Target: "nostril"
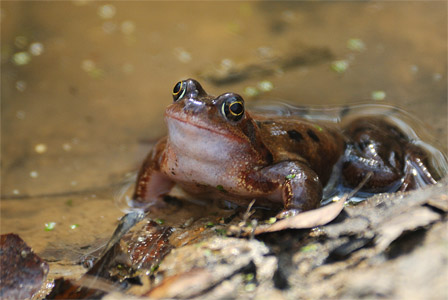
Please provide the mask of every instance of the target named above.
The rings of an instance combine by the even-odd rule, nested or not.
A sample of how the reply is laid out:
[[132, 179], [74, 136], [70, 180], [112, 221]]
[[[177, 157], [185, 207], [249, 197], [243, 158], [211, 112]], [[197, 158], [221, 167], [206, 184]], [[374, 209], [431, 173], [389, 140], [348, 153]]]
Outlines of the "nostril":
[[207, 94], [200, 84], [200, 83], [193, 79], [187, 79], [186, 82], [187, 86], [189, 91], [195, 95], [195, 97], [200, 96], [206, 96]]
[[186, 99], [185, 100], [185, 110], [191, 111], [194, 112], [198, 112], [203, 110], [205, 106], [205, 103], [196, 99], [192, 98], [188, 98]]

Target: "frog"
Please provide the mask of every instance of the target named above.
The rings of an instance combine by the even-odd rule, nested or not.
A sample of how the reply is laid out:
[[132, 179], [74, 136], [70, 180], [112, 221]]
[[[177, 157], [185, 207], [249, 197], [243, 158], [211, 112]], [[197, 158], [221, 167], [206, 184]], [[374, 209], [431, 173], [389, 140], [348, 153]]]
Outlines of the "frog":
[[163, 204], [163, 198], [177, 185], [188, 194], [199, 199], [230, 202], [245, 207], [255, 200], [256, 206], [279, 211], [278, 217], [282, 218], [318, 208], [321, 204], [324, 188], [336, 174], [344, 186], [354, 188], [364, 180], [361, 190], [371, 193], [406, 191], [438, 182], [441, 176], [431, 166], [429, 153], [414, 143], [399, 127], [380, 116], [365, 116], [356, 118], [343, 126], [313, 121], [294, 116], [273, 116], [246, 110], [244, 98], [237, 93], [227, 92], [218, 96], [209, 95], [197, 80], [187, 79], [176, 83], [172, 91], [173, 101], [166, 109], [164, 116], [168, 134], [160, 139], [146, 157], [139, 171], [131, 203], [133, 207], [149, 209]]

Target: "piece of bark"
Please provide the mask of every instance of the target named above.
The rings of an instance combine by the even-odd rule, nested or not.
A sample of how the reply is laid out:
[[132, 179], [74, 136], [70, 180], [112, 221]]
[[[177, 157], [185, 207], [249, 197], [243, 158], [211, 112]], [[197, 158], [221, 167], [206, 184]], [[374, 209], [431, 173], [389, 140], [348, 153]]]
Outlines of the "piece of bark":
[[404, 233], [408, 231], [412, 231], [433, 223], [441, 219], [441, 215], [437, 213], [426, 207], [416, 207], [411, 210], [398, 215], [390, 219], [385, 222], [377, 229], [378, 235], [376, 239], [376, 245], [379, 250], [383, 250], [387, 248], [390, 244]]
[[[254, 239], [250, 240], [235, 238], [230, 238], [214, 237], [204, 241], [199, 244], [188, 245], [174, 250], [165, 258], [158, 271], [158, 275], [164, 277], [159, 284], [143, 295], [153, 298], [176, 298], [189, 299], [211, 293], [226, 281], [240, 274], [253, 273], [253, 278], [258, 284], [271, 283], [277, 266], [277, 260], [274, 256], [270, 256], [268, 247], [264, 244]], [[211, 299], [221, 299], [219, 296]]]
[[141, 272], [152, 271], [160, 262], [163, 257], [170, 251], [172, 247], [169, 243], [168, 238], [171, 234], [171, 228], [161, 226], [153, 221], [148, 221], [140, 229], [126, 234], [105, 253], [79, 281], [74, 282], [61, 279], [58, 284], [47, 299], [98, 299], [107, 294], [103, 291], [117, 291], [126, 289], [127, 285], [123, 280], [135, 276], [137, 272]]
[[444, 212], [448, 212], [448, 195], [444, 194], [442, 195], [438, 195], [429, 199], [427, 203], [427, 205], [431, 206]]
[[172, 248], [169, 243], [168, 239], [172, 232], [171, 228], [161, 226], [153, 221], [148, 221], [141, 229], [128, 233], [122, 237], [122, 239], [111, 248], [87, 273], [87, 275], [100, 277], [112, 281], [121, 280], [133, 276], [136, 271], [150, 270], [156, 266], [160, 261]]

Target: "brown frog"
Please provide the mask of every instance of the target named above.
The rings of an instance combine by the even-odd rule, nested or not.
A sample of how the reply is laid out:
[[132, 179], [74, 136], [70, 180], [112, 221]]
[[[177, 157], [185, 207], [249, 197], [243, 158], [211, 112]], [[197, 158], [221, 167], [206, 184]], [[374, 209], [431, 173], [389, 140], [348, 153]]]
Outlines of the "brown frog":
[[175, 183], [189, 194], [206, 199], [226, 200], [244, 206], [256, 198], [256, 205], [271, 208], [283, 208], [282, 216], [289, 215], [319, 207], [322, 198], [323, 188], [328, 182], [332, 173], [338, 173], [345, 186], [356, 187], [368, 174], [372, 175], [362, 188], [366, 192], [383, 192], [413, 189], [428, 184], [435, 184], [441, 176], [431, 169], [428, 153], [416, 145], [397, 127], [379, 116], [354, 119], [342, 129], [335, 124], [314, 123], [298, 117], [275, 117], [246, 112], [243, 97], [234, 93], [226, 93], [217, 97], [208, 95], [197, 81], [189, 79], [177, 83], [172, 91], [174, 101], [165, 111], [165, 119], [168, 129], [168, 136], [161, 139], [147, 157], [139, 173], [133, 199], [132, 206], [147, 208], [160, 202], [160, 198], [169, 192]]

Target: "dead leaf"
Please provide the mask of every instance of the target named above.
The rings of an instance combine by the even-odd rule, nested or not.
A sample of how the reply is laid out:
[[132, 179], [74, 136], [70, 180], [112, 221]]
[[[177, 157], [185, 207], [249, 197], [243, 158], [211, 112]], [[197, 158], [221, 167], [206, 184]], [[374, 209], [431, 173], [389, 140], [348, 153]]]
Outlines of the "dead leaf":
[[184, 296], [186, 291], [188, 291], [188, 294], [194, 294], [198, 293], [213, 284], [213, 278], [212, 274], [209, 270], [202, 268], [194, 269], [189, 271], [165, 278], [162, 283], [151, 290], [146, 294], [144, 296], [157, 299], [162, 298], [178, 298]]
[[306, 229], [327, 224], [336, 218], [342, 210], [347, 197], [347, 195], [338, 201], [317, 209], [309, 211], [304, 212], [292, 217], [285, 219], [279, 221], [271, 225], [260, 226], [256, 228], [254, 234], [256, 235], [268, 232], [274, 232], [283, 230], [288, 229]]
[[50, 294], [45, 297], [45, 299], [101, 299], [107, 292], [93, 288], [81, 286], [79, 282], [76, 282], [71, 280], [67, 280], [63, 278], [59, 278], [54, 281], [54, 286]]
[[0, 244], [0, 271], [0, 299], [20, 299], [31, 298], [35, 293], [39, 291], [43, 283], [47, 276], [49, 269], [48, 264], [35, 254], [34, 254], [29, 246], [15, 233], [1, 235]]

